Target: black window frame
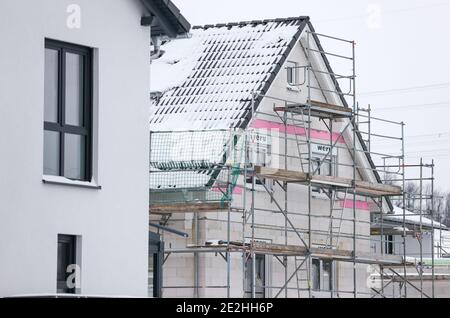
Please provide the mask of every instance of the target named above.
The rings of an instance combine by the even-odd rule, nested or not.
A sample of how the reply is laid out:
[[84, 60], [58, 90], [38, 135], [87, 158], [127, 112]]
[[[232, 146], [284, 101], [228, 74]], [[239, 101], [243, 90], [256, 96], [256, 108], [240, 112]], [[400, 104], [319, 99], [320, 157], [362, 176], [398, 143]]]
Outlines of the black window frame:
[[286, 66], [287, 74], [287, 81], [288, 85], [294, 86], [298, 86], [299, 84], [298, 67], [298, 63], [293, 61], [287, 61], [287, 68]]
[[163, 275], [164, 253], [164, 249], [165, 247], [160, 235], [149, 231], [149, 256], [153, 256], [153, 262], [148, 264], [149, 267], [152, 267], [153, 271], [153, 278], [152, 285], [153, 283], [153, 288], [152, 292], [153, 298], [162, 298]]
[[[92, 149], [93, 139], [92, 135], [93, 99], [93, 52], [92, 48], [50, 39], [45, 39], [45, 49], [49, 49], [58, 51], [58, 123], [53, 123], [44, 121], [44, 131], [50, 131], [59, 133], [60, 138], [59, 143], [59, 172], [58, 176], [65, 177], [65, 135], [70, 134], [85, 137], [84, 169], [81, 179], [72, 179], [78, 181], [92, 181]], [[66, 115], [65, 111], [66, 101], [65, 97], [66, 91], [66, 53], [78, 54], [84, 57], [83, 88], [83, 121], [82, 126], [75, 126], [66, 124]]]
[[390, 255], [394, 255], [394, 239], [393, 235], [385, 235], [385, 240], [384, 245], [385, 243], [384, 250], [385, 254]]
[[[77, 237], [72, 235], [58, 234], [58, 244], [66, 244], [69, 249], [69, 256], [68, 265], [72, 265], [76, 264], [77, 260]], [[67, 273], [67, 267], [66, 272], [62, 273], [57, 272], [57, 293], [72, 294], [76, 294], [76, 288], [69, 288], [67, 285], [67, 279], [71, 273]], [[59, 254], [59, 250], [58, 248], [57, 261], [58, 263], [60, 258], [64, 256]], [[64, 275], [64, 280], [60, 280], [60, 275]]]

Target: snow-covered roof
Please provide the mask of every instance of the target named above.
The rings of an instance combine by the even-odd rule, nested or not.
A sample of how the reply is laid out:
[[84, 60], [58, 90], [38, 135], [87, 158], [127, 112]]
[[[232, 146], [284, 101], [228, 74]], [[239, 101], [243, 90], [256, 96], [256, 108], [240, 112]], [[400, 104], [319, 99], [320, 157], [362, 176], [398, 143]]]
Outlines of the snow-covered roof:
[[198, 130], [244, 128], [249, 119], [251, 107], [252, 93], [265, 93], [290, 51], [294, 43], [299, 37], [309, 19], [305, 17], [211, 25], [193, 28], [190, 37], [168, 41], [161, 46], [162, 56], [152, 62], [151, 75], [152, 104], [150, 118], [151, 131]]
[[[393, 214], [391, 214], [384, 216], [384, 219], [388, 221], [392, 221], [400, 223], [403, 223], [403, 209], [395, 206], [393, 210]], [[406, 224], [419, 225], [420, 225], [420, 215], [417, 214], [407, 210], [406, 209], [405, 214]], [[436, 221], [433, 221], [429, 218], [422, 214], [422, 225], [428, 227], [434, 226], [434, 228], [446, 228], [446, 226]]]

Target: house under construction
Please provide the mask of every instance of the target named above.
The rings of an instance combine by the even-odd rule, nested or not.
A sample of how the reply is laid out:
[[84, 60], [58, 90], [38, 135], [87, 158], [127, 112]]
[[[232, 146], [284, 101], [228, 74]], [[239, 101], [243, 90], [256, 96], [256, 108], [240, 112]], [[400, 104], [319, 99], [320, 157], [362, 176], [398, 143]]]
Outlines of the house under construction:
[[[407, 226], [406, 199], [403, 189], [408, 180], [418, 181], [425, 190], [425, 183], [432, 187], [434, 164], [405, 163], [404, 124], [372, 116], [370, 107], [361, 107], [357, 104], [354, 42], [317, 33], [307, 17], [291, 18], [212, 25], [194, 28], [189, 36], [170, 41], [163, 38], [154, 39], [155, 50], [152, 67], [152, 81], [150, 189], [151, 249], [151, 270], [149, 283], [155, 296], [170, 297], [404, 297], [434, 297], [436, 284], [434, 240], [431, 240], [431, 255], [407, 256], [407, 238], [413, 237], [420, 241], [430, 227], [422, 226], [422, 216], [433, 216], [433, 195], [422, 194], [417, 198], [415, 212], [420, 218], [420, 224], [412, 230]], [[402, 206], [403, 216], [401, 226], [393, 226], [384, 219], [393, 213], [395, 204]], [[372, 145], [397, 144], [398, 153], [383, 153]], [[432, 290], [424, 292], [424, 281], [431, 282]], [[396, 243], [395, 253], [388, 247]]]

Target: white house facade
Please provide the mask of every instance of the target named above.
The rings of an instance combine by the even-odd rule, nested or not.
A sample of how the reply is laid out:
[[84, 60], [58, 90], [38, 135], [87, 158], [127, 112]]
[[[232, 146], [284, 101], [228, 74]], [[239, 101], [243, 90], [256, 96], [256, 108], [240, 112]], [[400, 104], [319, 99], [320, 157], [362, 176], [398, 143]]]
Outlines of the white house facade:
[[147, 296], [148, 236], [148, 180], [149, 138], [148, 134], [149, 80], [151, 24], [158, 32], [176, 36], [182, 26], [173, 13], [170, 1], [78, 0], [57, 0], [21, 1], [5, 0], [0, 2], [0, 70], [0, 125], [2, 133], [0, 139], [1, 156], [0, 185], [0, 296], [7, 296], [66, 293], [113, 296]]

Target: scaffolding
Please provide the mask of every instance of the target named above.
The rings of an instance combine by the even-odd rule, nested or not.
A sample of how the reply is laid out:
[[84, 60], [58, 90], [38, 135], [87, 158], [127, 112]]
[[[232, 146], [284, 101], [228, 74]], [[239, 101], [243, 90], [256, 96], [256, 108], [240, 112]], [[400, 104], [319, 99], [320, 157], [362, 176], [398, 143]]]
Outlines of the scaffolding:
[[[183, 216], [191, 212], [193, 216], [192, 244], [177, 248], [167, 248], [165, 262], [171, 255], [193, 254], [195, 272], [192, 286], [165, 285], [164, 289], [192, 289], [198, 298], [200, 289], [224, 289], [227, 297], [231, 297], [231, 254], [242, 255], [243, 294], [255, 299], [261, 291], [264, 296], [268, 290], [275, 292], [273, 297], [316, 297], [318, 293], [336, 297], [407, 297], [410, 289], [419, 292], [421, 297], [435, 297], [434, 286], [436, 279], [446, 279], [445, 275], [435, 275], [434, 216], [434, 163], [409, 165], [405, 161], [405, 124], [374, 117], [371, 108], [360, 108], [356, 101], [355, 42], [308, 31], [305, 40], [301, 42], [308, 64], [294, 68], [304, 75], [304, 81], [298, 85], [306, 89], [308, 98], [303, 103], [254, 92], [252, 96], [252, 118], [261, 118], [279, 123], [277, 132], [251, 129], [177, 132], [156, 132], [151, 134], [150, 211], [153, 222], [159, 220], [159, 226], [185, 221]], [[335, 286], [336, 265], [328, 273], [334, 278], [324, 291], [314, 283], [318, 262], [350, 263], [351, 288], [343, 289]], [[226, 283], [219, 285], [206, 285], [199, 282], [199, 257], [203, 253], [223, 258], [226, 268]], [[270, 255], [282, 268], [284, 278], [271, 284], [257, 282], [256, 255]], [[225, 226], [225, 237], [213, 242], [201, 241], [200, 222], [217, 222]], [[334, 74], [328, 63], [325, 69], [318, 67], [317, 60], [318, 56], [326, 61], [331, 57], [351, 63], [351, 75]], [[320, 44], [319, 37], [349, 45], [352, 53], [348, 56], [324, 51]], [[384, 218], [392, 211], [394, 204], [402, 208], [401, 229], [389, 225]], [[370, 264], [375, 271], [371, 277], [378, 282], [367, 289], [360, 287], [367, 282], [360, 282], [361, 272]], [[415, 237], [419, 241], [420, 253], [419, 257], [408, 257], [407, 237]], [[389, 154], [376, 151], [376, 145], [390, 142], [398, 144], [398, 152]], [[423, 234], [431, 231], [431, 259], [425, 259], [423, 252]], [[419, 182], [420, 193], [411, 197], [405, 191], [407, 182]], [[420, 218], [419, 225], [411, 230], [407, 221], [409, 210]], [[328, 141], [314, 136], [318, 123], [327, 128]], [[400, 238], [394, 243], [396, 254], [386, 250], [387, 236]], [[279, 242], [262, 240], [257, 235], [262, 232], [275, 234]], [[273, 106], [270, 112], [254, 108], [258, 99]], [[303, 193], [307, 208], [303, 212], [293, 202]], [[344, 153], [350, 156], [352, 164], [336, 160], [334, 153]], [[280, 220], [278, 224], [268, 224], [261, 215], [269, 215]], [[432, 281], [431, 296], [424, 292], [424, 281]], [[232, 227], [241, 227], [240, 239], [232, 235]], [[377, 132], [376, 127], [381, 123], [384, 131], [394, 131], [393, 135]], [[319, 84], [324, 77], [331, 81], [333, 88]], [[271, 205], [259, 205], [260, 196], [265, 196]], [[423, 216], [431, 216], [431, 226], [424, 226]], [[349, 83], [349, 91], [341, 92], [342, 82]], [[313, 149], [322, 148], [321, 156], [316, 158]], [[370, 207], [370, 211], [363, 215], [360, 205]], [[317, 208], [317, 196], [327, 205]], [[251, 273], [251, 282], [246, 281], [246, 270]], [[388, 286], [397, 286], [395, 292], [387, 291]], [[417, 269], [418, 276], [412, 275], [410, 269]], [[409, 172], [418, 170], [418, 176], [411, 176]], [[431, 171], [428, 177], [423, 171], [427, 169]], [[318, 94], [324, 101], [316, 101]], [[373, 252], [373, 245], [381, 247]], [[425, 268], [431, 270], [431, 274], [425, 273]]]

